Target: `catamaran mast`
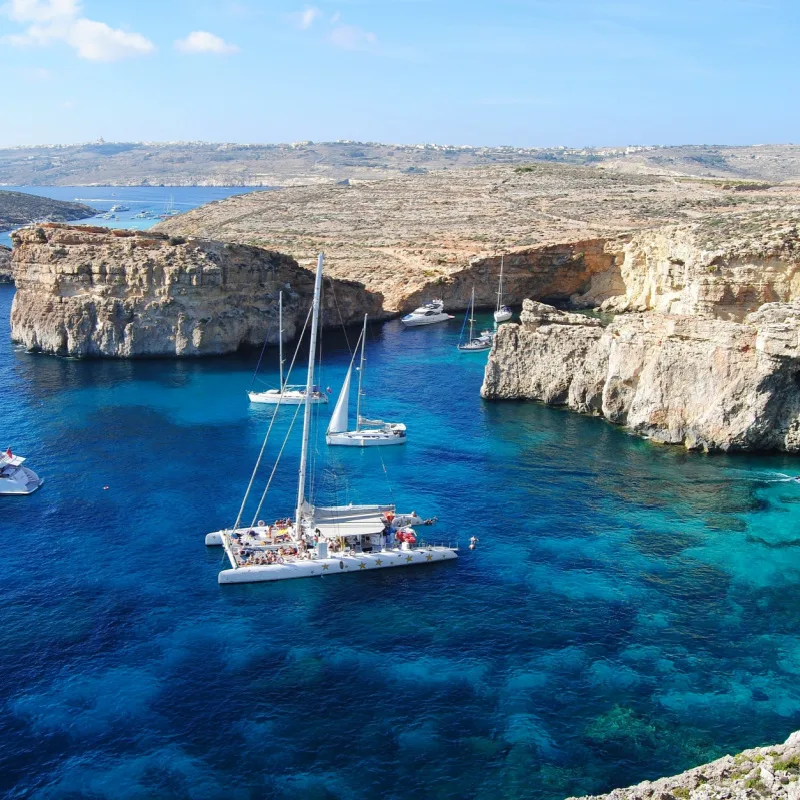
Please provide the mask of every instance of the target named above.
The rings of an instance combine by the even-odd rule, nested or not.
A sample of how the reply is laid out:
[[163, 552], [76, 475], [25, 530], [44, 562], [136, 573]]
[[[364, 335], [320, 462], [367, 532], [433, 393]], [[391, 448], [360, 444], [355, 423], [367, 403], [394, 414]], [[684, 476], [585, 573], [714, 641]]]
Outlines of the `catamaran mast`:
[[282, 290], [279, 293], [279, 361], [280, 381], [279, 385], [282, 392], [284, 387], [283, 370], [284, 363], [283, 350], [283, 336], [282, 313], [283, 306], [282, 301]]
[[314, 382], [314, 370], [318, 329], [321, 286], [324, 255], [320, 253], [318, 257], [312, 312], [312, 323], [310, 336], [309, 353], [305, 399], [304, 419], [301, 454], [299, 470], [298, 492], [295, 522], [295, 534], [298, 539], [302, 533], [301, 526], [307, 466], [308, 447], [311, 424], [311, 416], [312, 406], [311, 399]]
[[362, 391], [362, 383], [365, 361], [365, 343], [367, 331], [367, 314], [365, 314], [362, 335], [361, 355], [360, 360], [358, 390], [356, 416], [356, 431], [360, 431], [361, 421], [361, 412], [360, 414]]
[[499, 313], [502, 305], [502, 292], [503, 276], [504, 254], [501, 257], [501, 261], [499, 281], [497, 296], [497, 305], [496, 309]]

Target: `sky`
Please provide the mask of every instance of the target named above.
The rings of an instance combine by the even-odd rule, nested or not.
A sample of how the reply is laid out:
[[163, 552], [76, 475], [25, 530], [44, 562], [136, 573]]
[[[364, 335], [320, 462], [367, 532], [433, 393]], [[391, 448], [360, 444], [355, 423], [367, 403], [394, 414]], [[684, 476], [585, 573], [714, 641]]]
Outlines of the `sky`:
[[306, 4], [283, 0], [0, 0], [0, 81], [4, 100], [0, 118], [0, 146], [91, 141], [163, 141], [194, 140], [257, 143], [344, 139], [404, 143], [582, 147], [633, 144], [745, 144], [799, 142], [800, 2], [791, 0], [339, 0]]

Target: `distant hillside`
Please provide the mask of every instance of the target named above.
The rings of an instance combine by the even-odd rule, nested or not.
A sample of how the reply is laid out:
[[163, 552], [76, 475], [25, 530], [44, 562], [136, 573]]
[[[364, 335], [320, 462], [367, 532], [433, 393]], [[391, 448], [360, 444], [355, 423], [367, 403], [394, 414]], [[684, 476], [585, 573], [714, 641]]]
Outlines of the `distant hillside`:
[[68, 222], [94, 216], [98, 212], [89, 206], [79, 203], [59, 201], [26, 193], [18, 192], [0, 191], [0, 231], [8, 230], [19, 226], [38, 221]]
[[41, 186], [49, 185], [184, 186], [292, 186], [380, 180], [404, 175], [492, 165], [516, 165], [535, 162], [601, 167], [625, 172], [690, 176], [719, 179], [779, 182], [800, 180], [800, 145], [726, 146], [705, 145], [628, 147], [544, 148], [448, 146], [440, 145], [397, 145], [368, 142], [341, 141], [337, 142], [278, 144], [183, 143], [99, 143], [77, 145], [24, 147], [0, 149], [0, 185]]

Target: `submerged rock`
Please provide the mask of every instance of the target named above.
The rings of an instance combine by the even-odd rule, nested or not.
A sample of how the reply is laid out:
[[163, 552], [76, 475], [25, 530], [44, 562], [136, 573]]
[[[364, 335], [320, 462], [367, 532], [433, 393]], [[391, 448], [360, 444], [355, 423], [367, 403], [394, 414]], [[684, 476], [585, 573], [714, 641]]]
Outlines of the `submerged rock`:
[[[256, 247], [136, 231], [54, 225], [23, 229], [14, 233], [14, 271], [17, 287], [11, 314], [12, 339], [31, 349], [70, 356], [183, 356], [221, 354], [235, 351], [243, 345], [260, 345], [266, 340], [277, 342], [278, 292], [284, 290], [284, 338], [291, 338], [301, 331], [312, 297], [314, 275], [288, 256]], [[322, 325], [336, 326], [362, 320], [364, 313], [380, 314], [382, 298], [355, 282], [325, 280]]]
[[608, 794], [587, 796], [581, 800], [703, 800], [734, 800], [764, 797], [800, 800], [800, 731], [792, 734], [783, 745], [746, 750], [734, 757], [729, 755], [676, 776], [642, 783], [623, 789], [616, 789]]
[[605, 328], [596, 319], [560, 311], [540, 303], [525, 301], [520, 325], [504, 325], [500, 329], [486, 367], [482, 395], [490, 399], [530, 399], [602, 416], [652, 440], [708, 451], [763, 450], [800, 451], [800, 302], [766, 304], [741, 322], [655, 312], [619, 315]]

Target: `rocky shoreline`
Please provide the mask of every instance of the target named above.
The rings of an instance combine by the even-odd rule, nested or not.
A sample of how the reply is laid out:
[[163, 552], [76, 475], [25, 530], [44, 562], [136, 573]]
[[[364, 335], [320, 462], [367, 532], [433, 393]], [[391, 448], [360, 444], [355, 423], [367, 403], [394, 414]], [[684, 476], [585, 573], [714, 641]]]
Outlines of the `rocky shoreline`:
[[756, 800], [760, 798], [776, 798], [788, 800], [800, 800], [800, 730], [790, 735], [784, 744], [747, 750], [733, 757], [729, 755], [675, 776], [652, 781], [646, 781], [634, 786], [614, 790], [608, 794], [587, 796], [579, 800]]
[[[277, 342], [278, 292], [284, 291], [284, 333], [289, 340], [301, 331], [313, 289], [313, 275], [287, 255], [255, 247], [146, 232], [49, 224], [14, 233], [14, 273], [17, 289], [11, 312], [11, 338], [30, 349], [59, 355], [116, 357], [217, 355], [236, 351], [243, 346]], [[365, 312], [380, 317], [383, 299], [355, 282], [328, 280], [326, 286], [323, 325], [334, 326], [361, 321]]]

